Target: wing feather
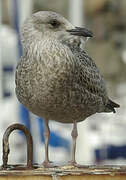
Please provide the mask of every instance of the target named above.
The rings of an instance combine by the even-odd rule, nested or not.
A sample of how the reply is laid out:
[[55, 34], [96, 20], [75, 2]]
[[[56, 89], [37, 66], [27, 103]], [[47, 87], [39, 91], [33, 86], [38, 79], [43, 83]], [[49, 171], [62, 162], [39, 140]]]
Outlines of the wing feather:
[[79, 84], [82, 84], [80, 85], [84, 87], [82, 88], [86, 88], [86, 89], [90, 95], [90, 96], [97, 97], [94, 99], [102, 99], [103, 103], [105, 104], [108, 100], [108, 98], [106, 88], [105, 82], [98, 69], [94, 61], [89, 57], [87, 53], [78, 46], [74, 47], [75, 46], [71, 47], [70, 48], [75, 57], [77, 62], [79, 65], [78, 71], [79, 75], [78, 77]]

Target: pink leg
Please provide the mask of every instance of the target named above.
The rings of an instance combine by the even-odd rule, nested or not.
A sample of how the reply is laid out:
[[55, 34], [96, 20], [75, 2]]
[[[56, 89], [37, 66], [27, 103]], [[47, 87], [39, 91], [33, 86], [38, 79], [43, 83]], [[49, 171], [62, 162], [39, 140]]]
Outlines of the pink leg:
[[48, 153], [48, 145], [50, 134], [50, 132], [48, 124], [48, 120], [44, 120], [44, 132], [45, 146], [45, 159], [43, 163], [44, 167], [51, 167], [49, 160]]
[[76, 121], [74, 121], [73, 128], [73, 129], [71, 133], [71, 134], [73, 141], [73, 146], [72, 155], [72, 159], [70, 163], [70, 164], [75, 165], [76, 165], [75, 155], [76, 149], [76, 141], [78, 134], [77, 129], [77, 125]]

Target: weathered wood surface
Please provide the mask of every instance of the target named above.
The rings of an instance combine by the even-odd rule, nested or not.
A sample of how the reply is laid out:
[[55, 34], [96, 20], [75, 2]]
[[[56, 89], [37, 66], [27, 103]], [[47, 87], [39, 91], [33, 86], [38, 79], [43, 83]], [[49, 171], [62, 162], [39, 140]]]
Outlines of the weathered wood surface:
[[8, 166], [8, 168], [3, 170], [1, 166], [0, 171], [0, 180], [43, 180], [41, 179], [48, 180], [126, 180], [126, 166], [84, 166], [77, 168], [78, 167], [69, 166], [65, 166], [50, 168], [37, 167], [37, 166], [32, 169], [26, 169], [22, 166]]

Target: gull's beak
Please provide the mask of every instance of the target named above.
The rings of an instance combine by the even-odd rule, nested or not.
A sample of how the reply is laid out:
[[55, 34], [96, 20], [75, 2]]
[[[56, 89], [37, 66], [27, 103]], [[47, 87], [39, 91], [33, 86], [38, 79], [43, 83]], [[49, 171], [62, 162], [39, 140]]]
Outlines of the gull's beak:
[[74, 29], [67, 30], [68, 33], [69, 31], [71, 35], [81, 36], [86, 37], [93, 37], [93, 33], [89, 30], [85, 28], [78, 27], [74, 27], [76, 28]]

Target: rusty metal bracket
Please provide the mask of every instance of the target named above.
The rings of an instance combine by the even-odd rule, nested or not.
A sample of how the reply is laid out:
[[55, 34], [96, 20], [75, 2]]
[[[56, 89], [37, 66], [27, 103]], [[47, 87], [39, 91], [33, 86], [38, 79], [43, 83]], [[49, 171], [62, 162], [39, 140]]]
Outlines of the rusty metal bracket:
[[26, 127], [24, 125], [16, 123], [17, 124], [13, 124], [8, 127], [5, 132], [3, 136], [3, 168], [6, 168], [7, 166], [8, 159], [8, 155], [10, 151], [9, 146], [9, 137], [12, 131], [16, 130], [20, 130], [25, 134], [27, 142], [27, 168], [29, 169], [33, 167], [33, 142], [32, 137], [30, 133]]

